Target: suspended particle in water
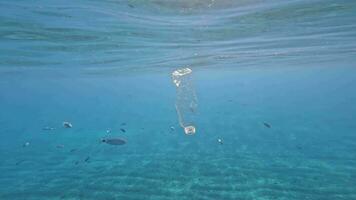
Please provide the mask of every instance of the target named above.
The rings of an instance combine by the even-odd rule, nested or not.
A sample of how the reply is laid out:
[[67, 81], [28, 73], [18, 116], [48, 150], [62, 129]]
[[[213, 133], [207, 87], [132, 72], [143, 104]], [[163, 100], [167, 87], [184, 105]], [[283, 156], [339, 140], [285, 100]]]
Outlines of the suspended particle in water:
[[192, 79], [192, 70], [189, 68], [182, 68], [184, 69], [179, 69], [173, 72], [172, 75], [173, 82], [176, 87], [176, 101], [175, 105], [177, 113], [180, 126], [184, 129], [185, 134], [190, 135], [195, 134], [196, 130], [195, 126], [194, 121], [196, 115], [197, 105], [197, 98], [195, 90], [193, 86]]

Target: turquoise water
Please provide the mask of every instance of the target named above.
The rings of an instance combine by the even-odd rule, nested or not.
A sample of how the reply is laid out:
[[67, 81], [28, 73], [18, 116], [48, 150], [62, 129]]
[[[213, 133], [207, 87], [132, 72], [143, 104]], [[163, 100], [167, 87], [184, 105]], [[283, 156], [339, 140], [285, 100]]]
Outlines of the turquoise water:
[[[185, 0], [179, 1], [145, 0], [117, 1], [113, 0], [93, 1], [74, 0], [66, 2], [57, 0], [23, 1], [1, 0], [0, 8], [0, 200], [70, 200], [155, 199], [204, 200], [331, 199], [356, 199], [356, 18], [356, 1], [306, 0], [281, 1]], [[193, 119], [197, 129], [196, 135], [187, 136], [180, 126], [175, 108], [176, 90], [171, 78], [173, 70], [187, 66], [192, 69], [192, 84], [198, 100], [198, 107]], [[125, 138], [126, 145], [114, 146], [102, 143], [101, 138]], [[72, 129], [61, 126], [64, 120], [73, 123]], [[52, 126], [55, 130], [42, 130]]]

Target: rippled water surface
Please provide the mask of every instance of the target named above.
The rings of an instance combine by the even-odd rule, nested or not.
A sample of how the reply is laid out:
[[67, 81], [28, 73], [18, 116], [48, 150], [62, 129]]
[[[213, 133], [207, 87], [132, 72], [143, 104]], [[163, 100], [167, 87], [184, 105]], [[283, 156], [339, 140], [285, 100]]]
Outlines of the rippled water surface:
[[[1, 0], [0, 7], [0, 200], [89, 199], [200, 199], [204, 200], [267, 199], [356, 199], [356, 61], [356, 1], [316, 0], [267, 1], [261, 0], [132, 0], [128, 1], [112, 0], [75, 0], [69, 1], [47, 0], [23, 1]], [[197, 109], [186, 114], [193, 119], [197, 129], [196, 135], [186, 136], [180, 126], [175, 106], [177, 91], [171, 79], [171, 72], [182, 67], [192, 68], [192, 83], [188, 84], [197, 96]], [[115, 147], [102, 142], [101, 138], [123, 138], [126, 144]], [[63, 128], [63, 120], [73, 124], [73, 128]]]
[[64, 3], [60, 1], [1, 1], [1, 68], [52, 68], [119, 69], [163, 69], [186, 65], [197, 67], [222, 67], [257, 66], [265, 63], [294, 62], [300, 63], [321, 62], [349, 59], [355, 54], [355, 2], [351, 1], [196, 1], [73, 1]]

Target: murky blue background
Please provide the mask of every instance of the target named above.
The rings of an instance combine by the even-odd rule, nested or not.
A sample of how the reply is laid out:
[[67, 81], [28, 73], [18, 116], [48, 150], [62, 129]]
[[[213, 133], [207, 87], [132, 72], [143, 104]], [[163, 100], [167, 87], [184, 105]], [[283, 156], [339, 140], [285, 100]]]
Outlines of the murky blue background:
[[[1, 0], [0, 5], [0, 200], [89, 199], [180, 199], [225, 199], [324, 199], [356, 199], [356, 18], [356, 1], [304, 0], [284, 1], [210, 0], [176, 1], [148, 0], [114, 1], [75, 0], [66, 2], [57, 0], [35, 1], [20, 1]], [[198, 111], [196, 117], [197, 133], [193, 136], [185, 136], [179, 125], [175, 108], [176, 89], [171, 81], [171, 71], [188, 65], [193, 71], [193, 80], [198, 99]], [[119, 137], [128, 140], [124, 146], [112, 146], [99, 142], [103, 137]], [[74, 126], [70, 129], [62, 128], [62, 121], [70, 121]], [[56, 128], [51, 131], [41, 130], [47, 126]], [[222, 146], [217, 142], [219, 138], [223, 140]]]

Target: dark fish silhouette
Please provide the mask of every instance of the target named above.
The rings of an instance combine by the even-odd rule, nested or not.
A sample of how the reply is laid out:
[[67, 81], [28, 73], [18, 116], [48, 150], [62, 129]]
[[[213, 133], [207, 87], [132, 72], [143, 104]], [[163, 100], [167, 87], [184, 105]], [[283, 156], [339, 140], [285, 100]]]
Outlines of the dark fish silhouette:
[[126, 130], [122, 128], [120, 129], [124, 134], [126, 131]]
[[83, 161], [85, 162], [89, 162], [90, 158], [90, 156], [89, 156]]
[[112, 138], [108, 139], [102, 139], [102, 142], [112, 145], [122, 145], [126, 144], [126, 140], [119, 138]]
[[265, 127], [270, 128], [271, 128], [271, 125], [265, 122], [263, 123]]
[[129, 4], [127, 5], [131, 8], [133, 8], [135, 7], [131, 4]]
[[120, 124], [123, 126], [125, 126], [127, 124], [124, 122]]
[[19, 165], [25, 161], [26, 160], [21, 160], [17, 162], [16, 161], [15, 165]]
[[72, 149], [71, 148], [70, 153], [72, 153], [76, 151], [78, 150], [76, 149]]

